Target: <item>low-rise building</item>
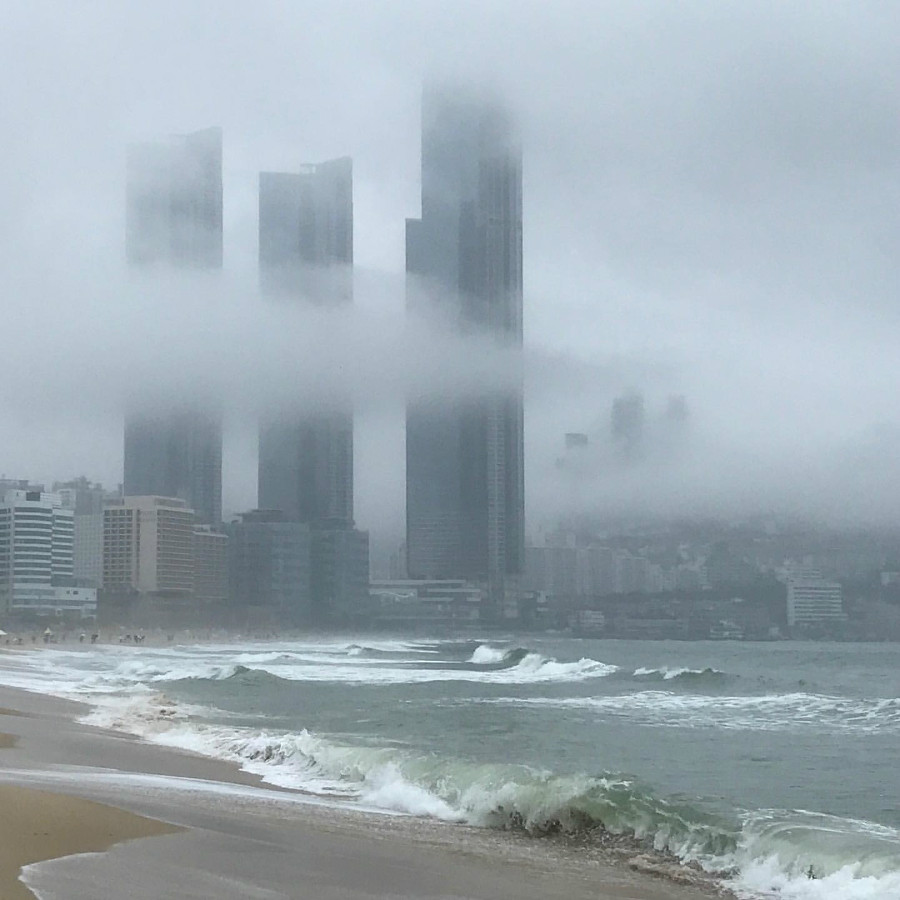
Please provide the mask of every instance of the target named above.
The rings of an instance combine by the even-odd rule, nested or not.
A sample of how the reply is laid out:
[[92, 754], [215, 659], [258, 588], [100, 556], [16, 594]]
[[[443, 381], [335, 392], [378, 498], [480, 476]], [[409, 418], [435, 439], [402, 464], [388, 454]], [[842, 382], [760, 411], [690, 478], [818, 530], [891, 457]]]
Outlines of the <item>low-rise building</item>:
[[484, 588], [461, 580], [402, 580], [373, 581], [370, 586], [371, 600], [371, 623], [380, 627], [404, 629], [457, 631], [479, 626], [487, 596]]

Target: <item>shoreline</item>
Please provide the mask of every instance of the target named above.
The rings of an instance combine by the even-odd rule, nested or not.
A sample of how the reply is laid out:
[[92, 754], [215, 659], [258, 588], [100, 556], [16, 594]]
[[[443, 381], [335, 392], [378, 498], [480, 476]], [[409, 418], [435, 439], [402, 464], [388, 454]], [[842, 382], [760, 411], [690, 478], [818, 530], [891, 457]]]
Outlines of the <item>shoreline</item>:
[[[11, 864], [27, 867], [22, 878], [48, 900], [87, 900], [127, 884], [129, 898], [145, 898], [213, 895], [226, 900], [242, 898], [309, 897], [317, 900], [386, 897], [522, 900], [561, 896], [574, 900], [691, 900], [732, 896], [710, 877], [650, 856], [628, 855], [577, 844], [349, 807], [271, 785], [231, 763], [149, 743], [135, 736], [75, 722], [90, 706], [16, 688], [0, 687], [0, 731], [10, 739], [0, 752], [0, 791], [7, 786], [41, 791], [62, 809], [89, 802], [90, 820], [107, 822], [98, 853], [78, 857], [63, 841], [35, 860], [26, 857], [39, 851], [32, 840]], [[0, 793], [5, 822], [0, 827], [0, 845], [7, 829], [28, 834], [29, 825], [14, 808], [12, 816]], [[48, 819], [39, 803], [30, 807], [39, 821]], [[315, 886], [296, 893], [306, 881]]]

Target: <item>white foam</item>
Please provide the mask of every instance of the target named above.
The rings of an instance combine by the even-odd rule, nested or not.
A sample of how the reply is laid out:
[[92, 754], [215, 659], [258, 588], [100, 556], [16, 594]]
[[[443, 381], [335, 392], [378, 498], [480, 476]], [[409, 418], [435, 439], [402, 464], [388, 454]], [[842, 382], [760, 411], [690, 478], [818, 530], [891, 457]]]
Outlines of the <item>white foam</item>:
[[900, 871], [878, 876], [859, 875], [859, 865], [847, 865], [826, 876], [811, 878], [805, 874], [792, 874], [784, 870], [782, 863], [777, 855], [763, 860], [747, 862], [738, 876], [727, 883], [740, 897], [756, 900], [761, 897], [777, 897], [781, 900], [895, 900], [900, 897]]
[[536, 705], [583, 709], [649, 724], [746, 730], [793, 730], [806, 728], [828, 731], [876, 732], [900, 733], [900, 698], [856, 699], [797, 693], [740, 696], [688, 695], [658, 690], [594, 697], [562, 698], [482, 698], [468, 702], [494, 703], [512, 705]]
[[473, 653], [469, 661], [474, 664], [493, 664], [502, 662], [508, 651], [508, 650], [491, 646], [485, 644], [478, 647]]
[[667, 681], [672, 680], [685, 675], [719, 675], [723, 674], [718, 670], [710, 668], [700, 669], [695, 669], [687, 667], [665, 667], [654, 668], [640, 667], [634, 670], [633, 675], [635, 677], [658, 676]]

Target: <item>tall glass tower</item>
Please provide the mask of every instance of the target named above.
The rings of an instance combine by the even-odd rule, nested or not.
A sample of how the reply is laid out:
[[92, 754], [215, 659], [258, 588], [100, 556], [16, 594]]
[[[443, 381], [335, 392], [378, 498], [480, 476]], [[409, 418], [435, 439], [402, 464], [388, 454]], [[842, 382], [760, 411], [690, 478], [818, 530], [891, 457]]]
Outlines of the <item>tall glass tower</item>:
[[[222, 268], [223, 248], [222, 130], [217, 127], [127, 148], [126, 255], [131, 270], [150, 275], [154, 269], [217, 270]], [[126, 415], [124, 447], [124, 489], [126, 495], [156, 495], [181, 498], [194, 509], [199, 521], [213, 525], [221, 522], [222, 464], [222, 431], [220, 415], [192, 398], [171, 398], [151, 405], [139, 396]]]
[[[522, 249], [522, 154], [511, 119], [502, 107], [469, 92], [430, 87], [422, 98], [422, 218], [406, 221], [406, 259], [409, 311], [434, 316], [445, 327], [493, 338], [499, 347], [521, 347], [523, 336]], [[524, 551], [523, 397], [521, 387], [513, 390], [487, 387], [480, 396], [466, 400], [437, 395], [411, 400], [407, 407], [407, 563], [410, 577], [427, 578], [459, 577], [486, 582], [495, 601], [522, 570]]]
[[[305, 303], [328, 307], [352, 302], [353, 231], [352, 160], [342, 158], [307, 166], [295, 173], [260, 172], [259, 195], [259, 257], [261, 290], [270, 301]], [[283, 511], [288, 521], [301, 521], [317, 527], [348, 529], [353, 527], [353, 417], [349, 399], [336, 397], [318, 403], [316, 409], [286, 408], [269, 415], [260, 426], [258, 482], [259, 507]]]

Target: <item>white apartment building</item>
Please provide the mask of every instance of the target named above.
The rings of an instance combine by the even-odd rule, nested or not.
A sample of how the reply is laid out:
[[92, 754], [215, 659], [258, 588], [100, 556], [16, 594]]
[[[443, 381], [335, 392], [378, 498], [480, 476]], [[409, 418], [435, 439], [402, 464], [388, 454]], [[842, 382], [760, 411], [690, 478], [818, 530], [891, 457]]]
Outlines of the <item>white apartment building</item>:
[[38, 490], [14, 489], [5, 491], [0, 502], [0, 611], [46, 615], [76, 614], [83, 617], [96, 615], [96, 589], [76, 588], [74, 581], [74, 518], [72, 509], [64, 509], [59, 495]]
[[826, 580], [816, 571], [809, 569], [795, 569], [789, 571], [787, 577], [787, 618], [789, 627], [844, 622], [846, 618], [842, 603], [842, 590], [839, 583]]
[[106, 590], [133, 591], [171, 596], [192, 595], [194, 586], [194, 557], [193, 548], [195, 524], [194, 512], [182, 499], [154, 496], [126, 496], [108, 502], [103, 513], [103, 585]]

